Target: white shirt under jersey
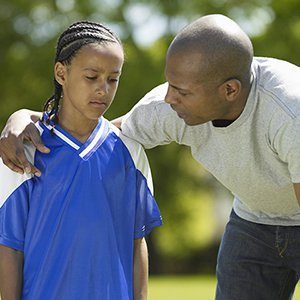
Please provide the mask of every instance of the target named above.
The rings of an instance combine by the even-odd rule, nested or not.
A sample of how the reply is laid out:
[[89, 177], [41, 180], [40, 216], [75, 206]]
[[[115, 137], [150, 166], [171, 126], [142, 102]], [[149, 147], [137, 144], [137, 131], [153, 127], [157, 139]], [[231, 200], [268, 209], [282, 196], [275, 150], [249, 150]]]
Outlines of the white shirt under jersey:
[[184, 123], [164, 100], [167, 89], [167, 84], [160, 85], [151, 91], [125, 116], [122, 126], [122, 133], [136, 140], [146, 148], [150, 148], [175, 141], [180, 144], [190, 146], [193, 157], [221, 182], [234, 196], [234, 209], [237, 214], [244, 219], [258, 223], [277, 225], [300, 225], [300, 209], [293, 188], [293, 183], [300, 183], [300, 68], [287, 62], [270, 58], [255, 58], [253, 62], [252, 69], [253, 80], [250, 93], [245, 107], [240, 117], [227, 127], [214, 127], [211, 122], [195, 126], [189, 126]]

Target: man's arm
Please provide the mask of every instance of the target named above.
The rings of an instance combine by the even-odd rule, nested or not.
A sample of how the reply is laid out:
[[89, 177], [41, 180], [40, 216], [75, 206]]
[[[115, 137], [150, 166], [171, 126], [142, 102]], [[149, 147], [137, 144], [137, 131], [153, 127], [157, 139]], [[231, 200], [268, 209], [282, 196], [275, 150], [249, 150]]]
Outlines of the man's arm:
[[34, 124], [37, 121], [41, 118], [42, 114], [41, 112], [36, 112], [24, 109], [22, 109], [12, 114], [8, 120], [6, 125], [1, 134], [0, 143], [0, 155], [5, 165], [6, 165], [12, 170], [21, 174], [25, 173], [31, 173], [37, 176], [41, 176], [41, 172], [37, 168], [30, 164], [25, 155], [23, 141], [30, 141], [40, 152], [47, 153], [49, 152], [49, 149], [43, 145], [38, 131]]
[[147, 246], [146, 242], [144, 238], [140, 239], [138, 239], [134, 240], [134, 300], [146, 300], [147, 298], [148, 276], [148, 253]]
[[299, 206], [300, 204], [300, 183], [295, 183], [293, 184], [297, 200], [298, 200]]
[[23, 253], [10, 248], [5, 246], [0, 245], [0, 294], [2, 300], [20, 300], [22, 293], [22, 282], [23, 274], [22, 276], [23, 268]]

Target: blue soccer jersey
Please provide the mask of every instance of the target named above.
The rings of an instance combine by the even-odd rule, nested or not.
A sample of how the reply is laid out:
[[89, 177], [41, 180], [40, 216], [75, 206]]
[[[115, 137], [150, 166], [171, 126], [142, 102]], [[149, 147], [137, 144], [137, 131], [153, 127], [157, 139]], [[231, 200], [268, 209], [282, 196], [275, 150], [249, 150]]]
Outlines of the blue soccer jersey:
[[0, 170], [0, 244], [16, 249], [24, 253], [23, 292], [22, 300], [97, 300], [112, 300], [133, 299], [133, 251], [134, 239], [144, 237], [156, 226], [161, 225], [161, 215], [152, 194], [152, 180], [146, 156], [141, 146], [123, 136], [110, 122], [101, 117], [97, 126], [87, 141], [83, 145], [57, 125], [51, 133], [51, 127], [40, 122], [37, 125], [40, 130], [43, 142], [51, 149], [50, 154], [42, 154], [30, 146], [26, 146], [27, 156], [43, 172], [40, 178], [25, 174], [21, 175], [14, 173], [1, 163]]

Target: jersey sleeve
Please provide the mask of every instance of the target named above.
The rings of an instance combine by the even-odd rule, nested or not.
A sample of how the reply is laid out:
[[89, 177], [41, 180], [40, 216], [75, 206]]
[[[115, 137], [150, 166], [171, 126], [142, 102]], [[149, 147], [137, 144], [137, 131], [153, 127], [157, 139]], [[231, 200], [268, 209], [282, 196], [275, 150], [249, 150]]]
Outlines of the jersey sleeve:
[[295, 117], [297, 118], [292, 119], [281, 126], [278, 130], [275, 136], [274, 141], [274, 148], [278, 154], [279, 158], [287, 164], [291, 179], [292, 183], [300, 183], [300, 123], [300, 117]]
[[32, 175], [26, 174], [21, 175], [14, 172], [4, 165], [0, 158], [0, 244], [23, 252], [24, 246], [25, 231], [29, 208], [29, 194]]
[[126, 146], [130, 154], [135, 166], [136, 172], [136, 200], [135, 223], [134, 238], [136, 239], [141, 238], [149, 234], [155, 226], [156, 227], [162, 225], [162, 219], [160, 211], [156, 202], [153, 195], [153, 185], [150, 166], [145, 152], [141, 145], [130, 139], [119, 132], [119, 136], [123, 142]]
[[159, 145], [169, 144], [173, 141], [180, 142], [180, 138], [184, 124], [184, 123], [164, 100], [167, 90], [167, 84], [162, 84], [151, 91], [142, 98], [122, 119], [122, 131], [124, 135], [140, 143], [145, 148], [152, 148]]
[[162, 225], [162, 218], [158, 206], [148, 185], [146, 179], [142, 173], [137, 169], [137, 187], [136, 192], [137, 190], [136, 201], [135, 227], [134, 238], [136, 239], [141, 238], [149, 234], [152, 230], [154, 228]]

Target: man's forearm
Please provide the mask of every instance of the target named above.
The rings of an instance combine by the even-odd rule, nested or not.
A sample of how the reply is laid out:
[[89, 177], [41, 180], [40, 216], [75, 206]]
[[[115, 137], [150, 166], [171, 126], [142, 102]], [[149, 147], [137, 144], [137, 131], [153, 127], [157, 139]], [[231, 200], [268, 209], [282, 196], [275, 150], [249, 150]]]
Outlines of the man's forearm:
[[0, 245], [0, 288], [1, 300], [20, 300], [22, 295], [23, 263], [23, 253], [7, 247]]
[[148, 254], [147, 245], [145, 240], [144, 238], [142, 239], [138, 239], [134, 241], [134, 300], [146, 300], [147, 298], [148, 276]]
[[33, 111], [28, 109], [20, 109], [12, 114], [9, 119], [20, 119], [20, 117], [23, 118], [27, 118], [27, 117], [31, 119], [33, 123], [34, 122], [37, 122], [42, 116], [42, 112]]
[[37, 112], [25, 109], [21, 109], [13, 113], [9, 118], [1, 134], [1, 137], [5, 137], [9, 134], [11, 133], [15, 135], [19, 135], [26, 127], [29, 123], [33, 122], [37, 122], [42, 116], [42, 112]]

